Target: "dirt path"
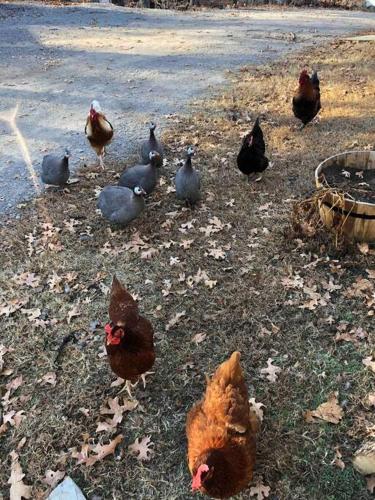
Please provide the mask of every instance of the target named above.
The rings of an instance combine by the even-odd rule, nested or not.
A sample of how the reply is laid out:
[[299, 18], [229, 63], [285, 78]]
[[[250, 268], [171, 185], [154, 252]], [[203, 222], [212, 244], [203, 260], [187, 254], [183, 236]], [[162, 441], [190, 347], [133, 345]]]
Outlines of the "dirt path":
[[[83, 128], [89, 102], [94, 98], [99, 99], [116, 129], [116, 137], [109, 151], [110, 157], [123, 161], [128, 154], [135, 151], [137, 142], [144, 133], [143, 124], [153, 116], [162, 126], [168, 114], [181, 111], [192, 98], [223, 82], [226, 69], [253, 63], [262, 64], [299, 49], [306, 44], [316, 44], [336, 35], [375, 27], [375, 14], [320, 10], [259, 10], [246, 12], [220, 11], [196, 13], [180, 13], [164, 11], [130, 10], [113, 6], [85, 5], [84, 6], [56, 7], [24, 3], [0, 5], [0, 112], [20, 104], [18, 124], [27, 141], [33, 163], [38, 170], [43, 153], [70, 147], [73, 166], [95, 159], [85, 140]], [[32, 195], [33, 187], [14, 137], [4, 122], [0, 122], [0, 140], [1, 162], [0, 213], [9, 212], [16, 204]], [[291, 41], [290, 32], [296, 33], [296, 41]]]

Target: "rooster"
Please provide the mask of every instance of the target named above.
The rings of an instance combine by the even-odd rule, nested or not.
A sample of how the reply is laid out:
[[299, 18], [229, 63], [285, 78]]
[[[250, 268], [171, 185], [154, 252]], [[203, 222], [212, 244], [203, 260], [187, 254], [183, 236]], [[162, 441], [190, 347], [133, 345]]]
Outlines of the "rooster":
[[91, 104], [85, 127], [85, 132], [86, 136], [99, 158], [100, 165], [103, 169], [104, 167], [103, 157], [105, 153], [105, 147], [111, 142], [114, 133], [112, 125], [106, 118], [102, 111], [98, 101], [94, 100]]
[[131, 397], [130, 387], [132, 383], [136, 383], [141, 376], [145, 386], [145, 373], [149, 371], [153, 365], [155, 360], [155, 354], [153, 340], [153, 328], [150, 322], [139, 314], [138, 309], [138, 305], [129, 293], [122, 285], [118, 279], [114, 275], [111, 292], [109, 310], [110, 323], [105, 325], [106, 340], [105, 344], [108, 357], [111, 368], [116, 375], [126, 381], [126, 389]]
[[256, 452], [255, 434], [258, 429], [258, 421], [256, 415], [251, 412], [248, 400], [248, 393], [240, 363], [240, 352], [234, 352], [229, 359], [220, 365], [211, 379], [207, 379], [207, 388], [203, 400], [195, 405], [190, 411], [187, 418], [186, 430], [188, 442], [188, 464], [192, 477], [192, 491], [199, 490], [214, 498], [228, 498], [238, 493], [247, 487], [252, 478]]
[[317, 114], [321, 108], [320, 95], [320, 83], [318, 77], [317, 71], [314, 71], [310, 79], [307, 71], [303, 70], [300, 75], [299, 80], [299, 86], [292, 100], [293, 110], [294, 116], [302, 122], [302, 128], [304, 128]]
[[268, 159], [265, 155], [265, 144], [262, 130], [259, 123], [259, 116], [255, 122], [253, 128], [250, 133], [245, 136], [239, 153], [237, 157], [237, 166], [242, 173], [248, 176], [249, 182], [255, 175], [264, 171], [267, 167], [269, 163]]

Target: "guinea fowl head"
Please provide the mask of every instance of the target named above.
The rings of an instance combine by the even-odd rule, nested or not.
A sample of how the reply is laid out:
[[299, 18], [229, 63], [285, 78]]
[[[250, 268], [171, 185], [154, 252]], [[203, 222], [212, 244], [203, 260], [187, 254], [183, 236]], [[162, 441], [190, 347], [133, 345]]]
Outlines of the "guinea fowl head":
[[193, 156], [195, 153], [195, 151], [193, 147], [191, 146], [189, 146], [187, 150], [187, 155], [189, 158]]
[[154, 151], [150, 151], [149, 155], [150, 163], [154, 165], [158, 166], [160, 161], [160, 154], [156, 151], [152, 150]]
[[69, 159], [71, 155], [70, 151], [68, 150], [70, 149], [65, 149], [65, 151], [64, 158]]
[[150, 131], [154, 131], [156, 128], [156, 123], [151, 121], [149, 124], [149, 127]]
[[306, 69], [304, 69], [300, 74], [299, 81], [299, 85], [302, 86], [306, 85], [309, 81], [310, 83], [310, 78]]
[[137, 196], [145, 196], [147, 194], [145, 190], [140, 186], [135, 186], [133, 190], [134, 194]]

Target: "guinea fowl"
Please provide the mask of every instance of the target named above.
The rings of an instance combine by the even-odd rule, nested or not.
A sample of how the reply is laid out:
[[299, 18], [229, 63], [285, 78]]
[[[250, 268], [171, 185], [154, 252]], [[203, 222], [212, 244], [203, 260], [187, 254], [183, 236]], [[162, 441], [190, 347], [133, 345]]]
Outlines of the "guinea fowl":
[[187, 206], [194, 207], [194, 206], [200, 198], [200, 175], [198, 171], [193, 168], [191, 159], [194, 154], [194, 148], [189, 147], [187, 151], [187, 157], [183, 166], [177, 171], [175, 179], [176, 193], [178, 199], [184, 200]]
[[118, 224], [122, 226], [127, 226], [132, 220], [136, 219], [145, 208], [145, 204], [143, 196], [146, 194], [142, 187], [137, 186], [132, 190], [126, 187], [118, 186], [107, 186], [100, 192], [99, 196], [97, 206], [101, 211], [103, 216], [112, 223]]
[[98, 156], [101, 167], [104, 168], [103, 157], [105, 153], [105, 147], [111, 142], [113, 135], [113, 128], [110, 122], [106, 118], [101, 109], [99, 102], [95, 100], [93, 100], [90, 106], [90, 110], [86, 121], [85, 132], [87, 138]]
[[153, 366], [155, 359], [155, 354], [153, 340], [153, 328], [150, 322], [139, 314], [137, 303], [114, 275], [112, 285], [109, 309], [110, 322], [105, 326], [106, 340], [105, 344], [110, 365], [114, 373], [126, 381], [126, 387], [131, 397], [130, 389], [131, 383], [135, 383], [141, 377], [145, 386], [145, 374]]
[[42, 162], [42, 169], [41, 178], [42, 182], [48, 185], [61, 186], [65, 186], [69, 178], [70, 174], [69, 165], [69, 160], [70, 154], [68, 150], [66, 150], [64, 156], [62, 157], [50, 154], [51, 155], [45, 155]]
[[119, 185], [132, 189], [136, 186], [139, 186], [143, 188], [147, 195], [151, 193], [156, 187], [158, 179], [158, 167], [160, 156], [157, 151], [151, 151], [149, 154], [149, 163], [146, 165], [137, 165], [125, 170], [120, 177], [119, 181]]
[[262, 172], [267, 168], [269, 161], [265, 154], [265, 144], [262, 130], [259, 123], [259, 116], [255, 122], [253, 128], [250, 133], [245, 136], [239, 153], [237, 157], [237, 165], [239, 169], [243, 174], [247, 175], [250, 183], [251, 178], [250, 177]]
[[156, 123], [152, 122], [149, 125], [149, 130], [150, 132], [149, 139], [143, 142], [140, 147], [140, 153], [141, 159], [143, 164], [149, 164], [149, 156], [151, 151], [155, 151], [159, 153], [158, 163], [157, 167], [161, 167], [163, 163], [163, 159], [164, 153], [162, 144], [157, 139], [155, 136]]
[[300, 75], [299, 80], [299, 86], [293, 98], [292, 102], [293, 112], [295, 117], [302, 121], [302, 128], [304, 128], [317, 114], [321, 108], [320, 95], [320, 83], [318, 77], [317, 71], [314, 71], [310, 79], [307, 71], [303, 70]]

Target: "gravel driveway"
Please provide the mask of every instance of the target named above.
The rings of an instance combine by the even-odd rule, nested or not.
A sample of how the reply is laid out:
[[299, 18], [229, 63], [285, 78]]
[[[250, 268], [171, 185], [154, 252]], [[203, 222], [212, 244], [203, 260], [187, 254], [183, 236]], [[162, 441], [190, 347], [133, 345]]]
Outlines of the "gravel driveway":
[[[128, 153], [134, 152], [140, 138], [146, 134], [144, 125], [152, 116], [162, 127], [166, 122], [166, 115], [182, 111], [191, 99], [224, 82], [226, 69], [253, 63], [266, 63], [308, 44], [320, 43], [334, 36], [366, 29], [375, 29], [375, 14], [356, 12], [321, 10], [278, 10], [184, 12], [126, 9], [110, 5], [91, 4], [56, 7], [40, 4], [23, 2], [0, 5], [0, 113], [10, 109], [19, 103], [18, 125], [26, 139], [33, 165], [38, 170], [44, 152], [61, 151], [67, 146], [72, 151], [72, 165], [97, 161], [84, 138], [83, 128], [90, 101], [94, 98], [99, 100], [115, 128], [116, 135], [107, 156], [124, 162]], [[0, 120], [0, 156], [1, 160], [0, 213], [9, 212], [14, 206], [32, 195], [34, 189], [16, 139], [5, 122]], [[290, 32], [296, 33], [296, 41], [291, 41]]]

